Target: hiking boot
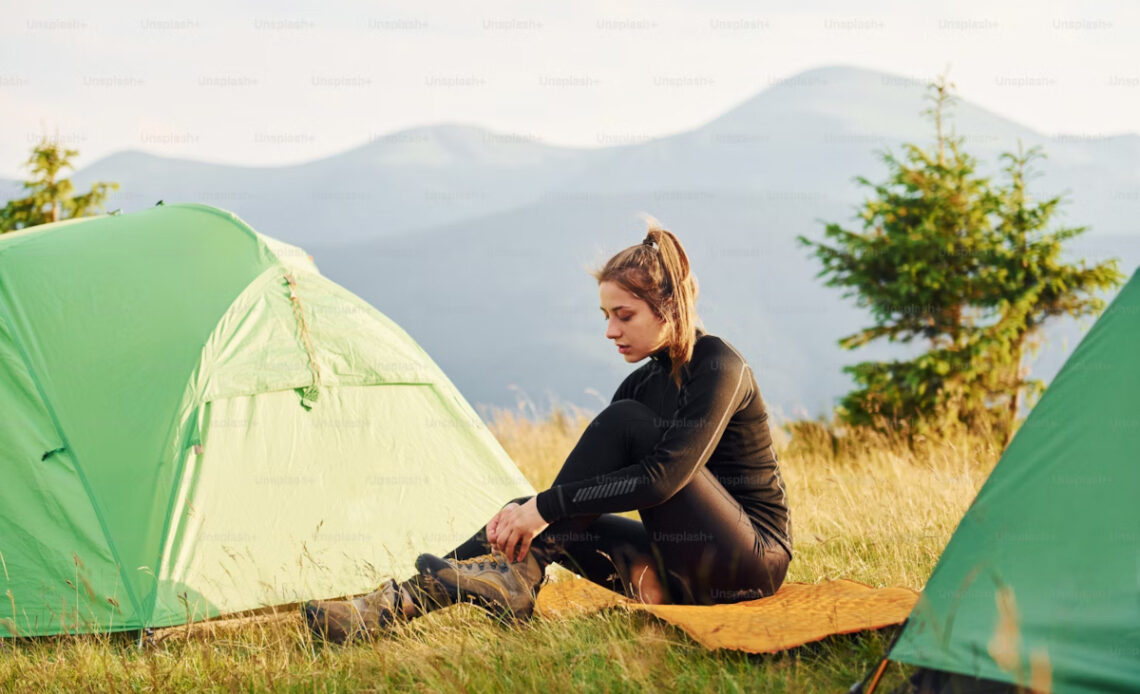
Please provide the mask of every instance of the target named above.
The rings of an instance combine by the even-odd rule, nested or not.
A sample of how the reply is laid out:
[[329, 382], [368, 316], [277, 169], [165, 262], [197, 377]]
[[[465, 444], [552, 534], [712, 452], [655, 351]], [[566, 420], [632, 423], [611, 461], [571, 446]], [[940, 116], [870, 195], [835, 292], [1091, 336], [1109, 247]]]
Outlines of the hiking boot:
[[367, 595], [343, 601], [309, 601], [304, 604], [303, 611], [309, 627], [314, 635], [327, 641], [340, 644], [360, 638], [371, 638], [399, 622], [404, 622], [436, 609], [452, 604], [446, 590], [433, 579], [425, 576], [416, 576], [399, 584], [393, 579], [388, 579], [375, 591]]
[[436, 579], [446, 592], [451, 600], [472, 602], [489, 611], [493, 616], [508, 622], [529, 620], [532, 615], [538, 590], [544, 579], [544, 567], [531, 551], [521, 562], [511, 562], [502, 552], [494, 552], [463, 560], [445, 559], [429, 554], [421, 554], [414, 564], [421, 574]]

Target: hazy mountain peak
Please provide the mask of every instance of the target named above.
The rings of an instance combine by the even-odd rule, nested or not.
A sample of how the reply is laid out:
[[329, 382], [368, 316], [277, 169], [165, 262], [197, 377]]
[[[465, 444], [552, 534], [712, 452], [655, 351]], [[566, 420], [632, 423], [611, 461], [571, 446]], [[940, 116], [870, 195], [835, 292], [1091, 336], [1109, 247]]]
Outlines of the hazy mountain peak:
[[[871, 144], [876, 138], [923, 142], [931, 138], [931, 124], [921, 113], [930, 103], [925, 97], [928, 79], [848, 65], [829, 65], [810, 69], [759, 86], [758, 93], [703, 127], [712, 131], [757, 134], [758, 129], [779, 128], [789, 130], [794, 139], [795, 130], [807, 130], [831, 138], [835, 144]], [[976, 141], [1015, 141], [1018, 136], [1042, 137], [1029, 129], [975, 105], [957, 94], [957, 100], [948, 113], [948, 122], [958, 133]]]

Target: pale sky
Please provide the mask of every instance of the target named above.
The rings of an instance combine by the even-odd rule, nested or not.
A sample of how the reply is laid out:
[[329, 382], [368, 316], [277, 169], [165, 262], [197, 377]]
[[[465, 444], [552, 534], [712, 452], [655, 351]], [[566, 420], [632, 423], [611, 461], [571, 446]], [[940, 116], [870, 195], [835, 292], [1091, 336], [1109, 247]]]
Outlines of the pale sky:
[[467, 123], [547, 144], [592, 147], [647, 139], [698, 127], [771, 84], [806, 69], [844, 63], [926, 80], [949, 66], [960, 97], [1044, 133], [1092, 136], [1140, 131], [1140, 4], [1133, 2], [806, 2], [792, 10], [787, 2], [478, 2], [249, 3], [211, 0], [183, 4], [107, 2], [4, 2], [0, 46], [0, 177], [24, 177], [20, 166], [41, 132], [55, 133], [80, 152], [79, 167], [117, 150], [132, 149], [191, 159], [250, 165], [282, 165], [331, 155], [402, 128], [444, 122]]

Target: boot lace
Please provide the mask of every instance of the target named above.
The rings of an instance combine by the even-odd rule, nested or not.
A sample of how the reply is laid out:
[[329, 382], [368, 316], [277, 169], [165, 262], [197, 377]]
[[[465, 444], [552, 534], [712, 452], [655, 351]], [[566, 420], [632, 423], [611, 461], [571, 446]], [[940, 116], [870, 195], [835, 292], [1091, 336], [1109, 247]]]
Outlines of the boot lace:
[[480, 570], [493, 569], [497, 570], [502, 573], [506, 573], [509, 569], [510, 563], [505, 557], [497, 554], [488, 554], [462, 560], [451, 559], [457, 567], [464, 566], [477, 566]]

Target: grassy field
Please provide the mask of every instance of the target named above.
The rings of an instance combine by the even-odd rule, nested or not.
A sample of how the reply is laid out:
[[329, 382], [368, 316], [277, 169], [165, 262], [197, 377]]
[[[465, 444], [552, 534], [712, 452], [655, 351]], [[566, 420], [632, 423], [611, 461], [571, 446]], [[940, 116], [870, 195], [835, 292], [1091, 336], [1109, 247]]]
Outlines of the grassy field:
[[[549, 621], [538, 618], [516, 629], [498, 626], [474, 605], [459, 605], [413, 621], [371, 643], [344, 648], [315, 645], [296, 612], [163, 630], [142, 648], [122, 637], [70, 637], [0, 642], [0, 691], [53, 692], [92, 691], [173, 692], [220, 691], [359, 691], [492, 692], [508, 690], [554, 692], [600, 691], [843, 692], [883, 655], [894, 630], [830, 638], [786, 653], [761, 656], [703, 649], [678, 629], [639, 612], [612, 611], [569, 620]], [[913, 449], [889, 437], [838, 434], [822, 424], [800, 423], [793, 428], [773, 427], [792, 509], [796, 553], [786, 580], [809, 582], [845, 577], [875, 586], [901, 585], [921, 589], [956, 524], [1001, 453], [995, 445], [963, 435], [919, 442]], [[483, 412], [496, 436], [537, 489], [547, 486], [590, 418], [590, 412], [561, 407], [540, 421], [509, 409]], [[905, 679], [903, 667], [892, 664], [882, 690]]]

